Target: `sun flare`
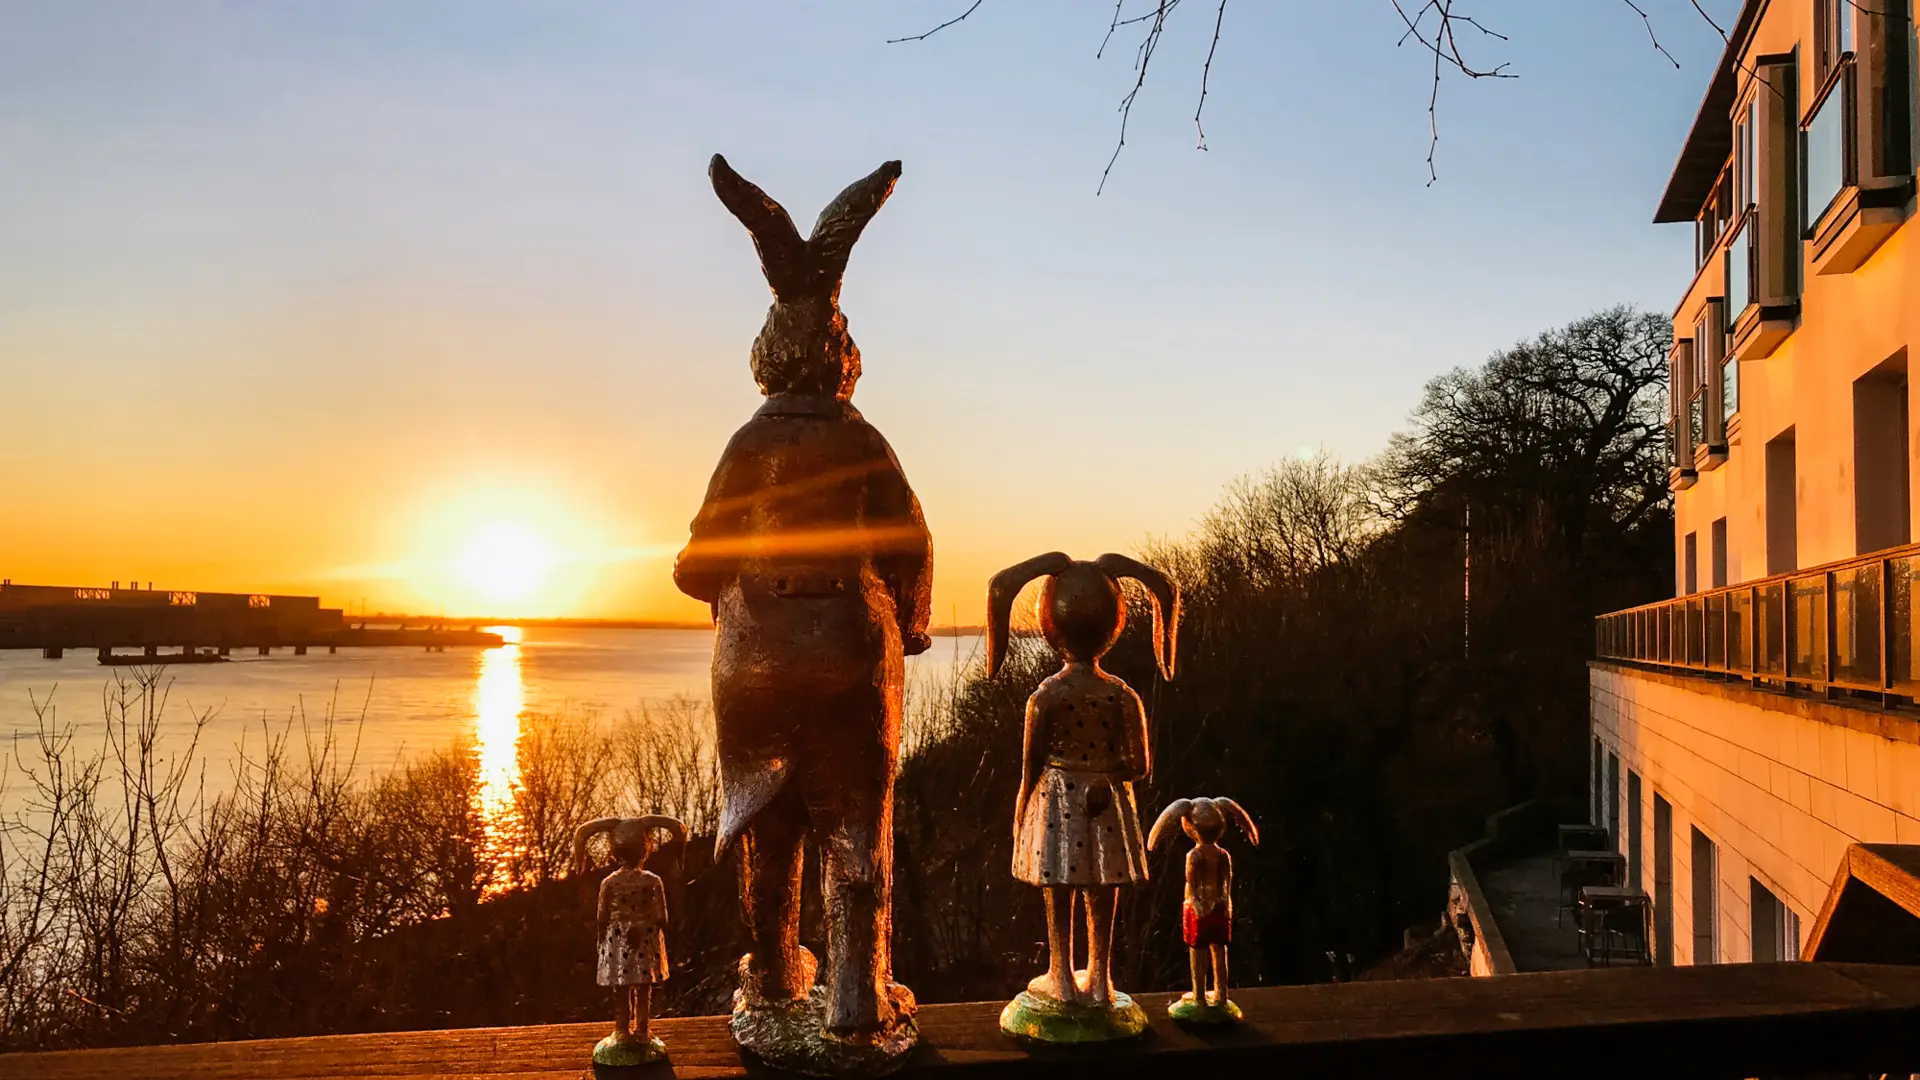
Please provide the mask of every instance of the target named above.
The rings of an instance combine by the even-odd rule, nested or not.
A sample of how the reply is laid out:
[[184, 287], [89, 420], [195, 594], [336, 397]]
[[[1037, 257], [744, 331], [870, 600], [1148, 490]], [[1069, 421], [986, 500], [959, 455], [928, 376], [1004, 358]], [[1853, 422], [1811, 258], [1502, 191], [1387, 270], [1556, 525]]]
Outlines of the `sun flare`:
[[552, 546], [534, 530], [515, 522], [490, 522], [475, 531], [458, 558], [457, 567], [463, 583], [479, 597], [494, 601], [523, 601], [533, 596], [546, 581], [556, 561]]

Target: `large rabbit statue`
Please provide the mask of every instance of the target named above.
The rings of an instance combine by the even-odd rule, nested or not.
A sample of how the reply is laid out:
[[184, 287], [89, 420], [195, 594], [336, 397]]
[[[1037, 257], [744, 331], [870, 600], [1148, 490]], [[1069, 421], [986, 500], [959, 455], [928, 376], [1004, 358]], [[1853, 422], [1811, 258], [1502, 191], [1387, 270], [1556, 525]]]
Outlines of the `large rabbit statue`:
[[[767, 400], [726, 446], [673, 573], [680, 590], [710, 604], [716, 627], [712, 685], [724, 802], [716, 855], [738, 842], [742, 907], [752, 941], [735, 998], [734, 1037], [744, 1048], [776, 1066], [817, 1075], [875, 1074], [900, 1064], [917, 1039], [912, 994], [891, 980], [892, 801], [902, 713], [904, 657], [929, 647], [931, 540], [921, 509], [890, 446], [849, 401], [862, 366], [837, 299], [852, 245], [890, 194], [902, 170], [890, 161], [834, 198], [804, 240], [784, 209], [715, 154], [709, 171], [714, 191], [751, 234], [774, 298], [751, 352], [751, 371]], [[824, 990], [815, 988], [815, 960], [798, 942], [804, 841], [812, 834], [822, 852], [827, 958]]]

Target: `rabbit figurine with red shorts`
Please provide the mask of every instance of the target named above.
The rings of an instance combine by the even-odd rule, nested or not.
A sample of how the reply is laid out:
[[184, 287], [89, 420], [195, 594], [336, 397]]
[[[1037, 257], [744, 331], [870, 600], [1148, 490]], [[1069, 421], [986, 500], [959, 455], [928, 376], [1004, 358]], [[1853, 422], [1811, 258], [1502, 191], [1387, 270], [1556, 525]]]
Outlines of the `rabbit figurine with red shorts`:
[[1185, 893], [1182, 911], [1182, 937], [1189, 950], [1193, 990], [1169, 1005], [1168, 1012], [1173, 1019], [1197, 1023], [1232, 1023], [1242, 1018], [1239, 1008], [1228, 998], [1228, 951], [1232, 929], [1232, 859], [1218, 843], [1230, 823], [1236, 823], [1248, 840], [1258, 847], [1258, 830], [1247, 812], [1230, 798], [1178, 799], [1163, 810], [1149, 834], [1148, 848], [1158, 850], [1176, 824], [1196, 843], [1185, 862]]

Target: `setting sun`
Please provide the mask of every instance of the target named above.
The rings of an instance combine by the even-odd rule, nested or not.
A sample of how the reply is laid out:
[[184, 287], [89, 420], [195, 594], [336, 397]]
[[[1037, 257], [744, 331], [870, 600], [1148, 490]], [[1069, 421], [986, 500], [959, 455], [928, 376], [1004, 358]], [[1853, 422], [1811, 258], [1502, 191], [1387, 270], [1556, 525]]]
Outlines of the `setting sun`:
[[476, 596], [495, 601], [523, 601], [533, 595], [545, 582], [555, 562], [553, 549], [541, 536], [523, 525], [509, 522], [492, 522], [480, 528], [466, 545], [457, 562], [462, 581]]

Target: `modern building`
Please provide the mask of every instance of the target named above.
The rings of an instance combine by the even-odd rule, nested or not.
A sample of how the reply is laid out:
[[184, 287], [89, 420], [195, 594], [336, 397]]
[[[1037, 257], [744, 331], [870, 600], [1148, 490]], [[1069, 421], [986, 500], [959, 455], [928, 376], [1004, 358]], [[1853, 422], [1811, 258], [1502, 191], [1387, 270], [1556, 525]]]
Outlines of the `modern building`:
[[1920, 91], [1911, 0], [1746, 0], [1654, 217], [1695, 228], [1695, 276], [1674, 312], [1672, 468], [1676, 526], [1675, 600], [1601, 617], [1591, 678], [1592, 810], [1626, 855], [1629, 879], [1652, 895], [1660, 961], [1689, 964], [1800, 958], [1855, 844], [1920, 844], [1920, 665], [1916, 665], [1914, 436], [1909, 347], [1920, 347], [1920, 224], [1914, 224]]

